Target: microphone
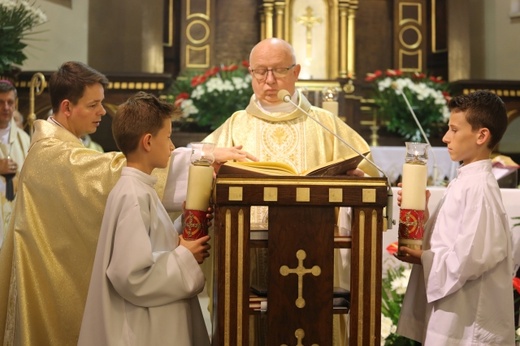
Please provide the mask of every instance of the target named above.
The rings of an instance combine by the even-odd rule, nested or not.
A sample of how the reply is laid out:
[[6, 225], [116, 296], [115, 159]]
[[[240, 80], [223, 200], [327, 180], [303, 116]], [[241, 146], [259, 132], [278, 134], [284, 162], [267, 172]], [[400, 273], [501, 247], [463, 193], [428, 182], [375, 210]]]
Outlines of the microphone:
[[282, 89], [277, 92], [278, 99], [286, 103], [290, 103], [298, 109], [324, 129], [331, 134], [336, 138], [342, 143], [362, 157], [380, 172], [387, 179], [387, 183], [388, 187], [387, 194], [388, 198], [386, 211], [387, 223], [387, 228], [391, 229], [395, 222], [393, 219], [393, 193], [391, 187], [391, 183], [389, 178], [386, 174], [380, 167], [358, 150], [356, 149], [337, 134], [324, 125], [316, 118], [303, 109], [297, 104], [292, 101], [290, 93], [286, 89]]

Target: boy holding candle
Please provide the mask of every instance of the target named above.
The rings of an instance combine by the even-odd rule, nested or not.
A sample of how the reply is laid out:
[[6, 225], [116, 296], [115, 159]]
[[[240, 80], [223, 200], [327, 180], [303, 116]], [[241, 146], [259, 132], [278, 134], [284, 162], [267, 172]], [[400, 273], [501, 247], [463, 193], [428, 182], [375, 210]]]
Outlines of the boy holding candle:
[[471, 94], [455, 97], [448, 103], [451, 112], [448, 130], [443, 138], [452, 160], [462, 162], [458, 175], [448, 186], [444, 198], [426, 223], [422, 250], [415, 250], [402, 246], [399, 250], [407, 255], [397, 257], [402, 260], [414, 264], [401, 312], [397, 333], [427, 345], [514, 345], [513, 295], [512, 282], [513, 272], [512, 239], [498, 184], [492, 173], [490, 155], [502, 137], [507, 127], [506, 109], [501, 99], [490, 91], [478, 91]]
[[199, 264], [209, 255], [208, 235], [189, 242], [178, 235], [183, 230], [176, 230], [153, 187], [157, 179], [151, 174], [154, 169], [167, 167], [174, 146], [171, 140], [171, 117], [174, 110], [173, 105], [161, 101], [153, 95], [139, 92], [119, 107], [112, 123], [113, 134], [118, 147], [127, 158], [127, 166], [123, 168], [120, 178], [108, 197], [100, 233], [78, 345], [164, 345], [168, 344], [185, 345], [209, 345], [209, 339], [197, 295], [204, 289], [205, 279]]

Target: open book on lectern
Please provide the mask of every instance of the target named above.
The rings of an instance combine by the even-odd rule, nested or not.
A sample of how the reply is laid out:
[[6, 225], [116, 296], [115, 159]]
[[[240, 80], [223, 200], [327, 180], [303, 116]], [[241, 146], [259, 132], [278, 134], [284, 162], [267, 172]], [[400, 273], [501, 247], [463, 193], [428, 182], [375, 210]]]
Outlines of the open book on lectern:
[[[345, 175], [347, 171], [355, 169], [363, 159], [363, 156], [353, 152], [352, 155], [324, 163], [309, 169], [299, 174], [289, 165], [285, 163], [261, 161], [257, 162], [248, 161], [242, 162], [236, 162], [228, 161], [220, 167], [218, 174], [227, 175], [244, 175], [263, 176], [267, 175], [278, 176], [310, 176], [319, 177]], [[365, 157], [369, 152], [363, 154]]]

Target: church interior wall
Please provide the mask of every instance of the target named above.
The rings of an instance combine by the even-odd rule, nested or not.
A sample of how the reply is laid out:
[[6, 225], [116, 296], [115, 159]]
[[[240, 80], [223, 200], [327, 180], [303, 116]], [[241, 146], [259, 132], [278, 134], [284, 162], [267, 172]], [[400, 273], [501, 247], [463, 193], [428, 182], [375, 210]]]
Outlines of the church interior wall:
[[39, 6], [47, 15], [48, 21], [35, 29], [38, 34], [29, 37], [27, 41], [29, 44], [24, 51], [28, 58], [23, 64], [22, 69], [32, 71], [51, 71], [56, 69], [65, 61], [73, 60], [78, 61], [87, 62], [88, 58], [88, 17], [90, 0], [70, 0], [71, 6], [57, 4], [49, 1], [41, 0], [35, 0], [35, 6]]
[[372, 72], [376, 69], [384, 69], [392, 66], [392, 20], [391, 16], [392, 12], [392, 1], [380, 0], [366, 0], [361, 3], [358, 10], [356, 18], [358, 28], [366, 28], [361, 30], [356, 30], [355, 46], [356, 44], [356, 57], [355, 55], [357, 79], [364, 79], [366, 73]]
[[[69, 6], [43, 0], [36, 0], [36, 5], [41, 7], [50, 20], [38, 28], [39, 33], [33, 37], [25, 51], [28, 57], [21, 68], [30, 71], [50, 71], [55, 69], [63, 62], [69, 60], [83, 61], [104, 72], [148, 72], [152, 73], [171, 72], [163, 70], [162, 35], [162, 0], [150, 0], [144, 8], [139, 0], [130, 0], [123, 2], [112, 0], [71, 0]], [[454, 60], [465, 61], [459, 65], [461, 69], [469, 68], [468, 73], [450, 72], [450, 79], [489, 79], [520, 80], [520, 71], [517, 67], [517, 61], [520, 54], [520, 20], [510, 17], [511, 5], [509, 0], [488, 1], [484, 0], [449, 1], [450, 11], [457, 9], [460, 13], [449, 14], [460, 21], [467, 13], [467, 34], [462, 36], [449, 25], [449, 36], [469, 42], [458, 41], [460, 52], [451, 51], [450, 66]], [[226, 63], [247, 58], [250, 49], [259, 39], [258, 0], [219, 0], [218, 6], [214, 6], [216, 19], [213, 59], [214, 63]], [[391, 1], [381, 0], [366, 0], [360, 3], [357, 15], [356, 48], [356, 70], [358, 79], [375, 68], [392, 67], [391, 54]], [[464, 5], [452, 5], [460, 2]], [[464, 58], [456, 55], [468, 55]], [[462, 30], [459, 24], [457, 31]]]
[[147, 0], [145, 7], [141, 0], [112, 1], [100, 0], [90, 0], [89, 17], [89, 44], [88, 63], [93, 67], [105, 73], [119, 72], [163, 73], [163, 0]]
[[520, 50], [520, 18], [516, 17], [512, 17], [512, 10], [510, 1], [506, 0], [499, 0], [495, 2], [486, 3], [487, 8], [491, 6], [495, 3], [495, 11], [491, 12], [495, 16], [489, 21], [495, 35], [489, 39], [493, 41], [495, 46], [487, 49], [488, 54], [492, 55], [491, 63], [487, 65], [493, 68], [485, 74], [489, 79], [510, 80], [520, 80], [520, 70], [519, 66]]
[[215, 54], [214, 59], [215, 63], [227, 64], [233, 62], [238, 62], [249, 58], [249, 52], [254, 45], [260, 40], [259, 33], [259, 18], [257, 8], [257, 0], [219, 0], [216, 9], [216, 17], [215, 40], [214, 44], [215, 50]]
[[467, 57], [470, 61], [470, 74], [468, 79], [486, 79], [486, 65], [489, 61], [490, 55], [486, 53], [486, 47], [490, 47], [493, 43], [489, 41], [490, 36], [495, 35], [485, 30], [489, 30], [489, 20], [493, 17], [486, 14], [486, 3], [480, 0], [470, 0], [468, 4], [468, 10], [469, 20], [467, 24], [468, 28], [470, 47], [469, 53]]

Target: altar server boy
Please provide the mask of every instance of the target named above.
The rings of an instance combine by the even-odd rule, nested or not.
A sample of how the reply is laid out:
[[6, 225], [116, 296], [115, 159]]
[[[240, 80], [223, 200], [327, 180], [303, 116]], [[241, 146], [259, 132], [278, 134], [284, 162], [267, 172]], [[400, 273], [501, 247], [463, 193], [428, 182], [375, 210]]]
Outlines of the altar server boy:
[[397, 333], [423, 343], [424, 346], [455, 345], [514, 345], [515, 332], [513, 308], [513, 292], [512, 283], [513, 271], [512, 240], [509, 224], [497, 182], [492, 173], [490, 155], [503, 136], [507, 126], [506, 110], [501, 98], [488, 91], [478, 91], [473, 93], [456, 97], [449, 102], [450, 114], [449, 127], [443, 139], [447, 146], [451, 159], [462, 163], [457, 176], [449, 185], [441, 202], [426, 224], [422, 250], [413, 250], [403, 246], [399, 249], [409, 255], [399, 258], [414, 264], [398, 324]]
[[174, 147], [170, 139], [173, 107], [150, 94], [139, 92], [119, 107], [113, 120], [112, 129], [114, 138], [118, 147], [126, 157], [127, 161], [120, 178], [108, 197], [100, 233], [78, 345], [171, 345], [190, 346], [209, 345], [209, 339], [197, 295], [203, 290], [205, 279], [199, 265], [209, 254], [208, 236], [192, 241], [186, 241], [179, 235], [153, 187], [157, 179], [151, 174], [154, 169], [166, 167]]

